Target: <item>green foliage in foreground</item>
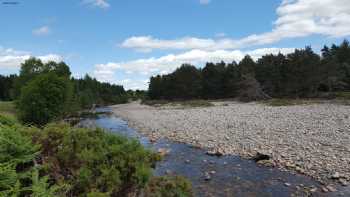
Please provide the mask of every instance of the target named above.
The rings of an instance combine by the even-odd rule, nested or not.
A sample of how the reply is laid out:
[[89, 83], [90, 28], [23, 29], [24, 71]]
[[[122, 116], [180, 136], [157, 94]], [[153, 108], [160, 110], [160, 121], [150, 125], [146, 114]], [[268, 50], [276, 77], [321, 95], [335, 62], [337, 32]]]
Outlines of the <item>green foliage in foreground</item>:
[[67, 125], [50, 124], [41, 131], [34, 134], [35, 142], [42, 145], [42, 151], [41, 155], [44, 159], [44, 163], [48, 174], [58, 182], [63, 182], [68, 183], [71, 187], [70, 194], [74, 196], [81, 194], [86, 194], [95, 190], [109, 194], [124, 194], [130, 191], [136, 191], [144, 187], [152, 173], [151, 168], [157, 160], [157, 155], [145, 149], [136, 141], [112, 134], [107, 133], [99, 129], [92, 130], [77, 128], [73, 128]]
[[27, 196], [40, 197], [63, 196], [80, 196], [103, 197], [137, 195], [142, 192], [148, 196], [153, 196], [153, 190], [159, 196], [190, 196], [190, 184], [181, 178], [151, 178], [152, 172], [155, 162], [160, 160], [160, 156], [146, 149], [139, 142], [117, 135], [107, 133], [99, 129], [84, 129], [71, 127], [65, 124], [50, 124], [42, 129], [22, 126], [0, 115], [0, 196]]
[[191, 183], [187, 180], [182, 177], [176, 176], [174, 177], [156, 177], [152, 178], [150, 182], [147, 186], [145, 194], [145, 197], [189, 197], [193, 196], [192, 194], [192, 190]]

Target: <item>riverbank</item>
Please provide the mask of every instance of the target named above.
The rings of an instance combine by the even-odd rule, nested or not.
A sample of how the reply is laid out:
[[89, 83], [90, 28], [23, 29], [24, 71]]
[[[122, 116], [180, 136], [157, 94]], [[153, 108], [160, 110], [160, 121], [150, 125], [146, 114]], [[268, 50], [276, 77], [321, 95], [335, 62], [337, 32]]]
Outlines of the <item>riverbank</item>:
[[128, 121], [130, 125], [153, 139], [166, 138], [200, 147], [217, 150], [225, 154], [237, 154], [243, 157], [252, 157], [258, 152], [265, 153], [273, 156], [270, 164], [282, 169], [289, 170], [308, 175], [323, 183], [333, 183], [332, 179], [346, 186], [350, 180], [350, 120], [349, 116], [350, 106], [326, 103], [322, 104], [317, 104], [275, 107], [254, 103], [221, 102], [212, 107], [194, 108], [180, 108], [172, 106], [160, 107], [153, 107], [132, 103], [113, 106], [113, 113]]

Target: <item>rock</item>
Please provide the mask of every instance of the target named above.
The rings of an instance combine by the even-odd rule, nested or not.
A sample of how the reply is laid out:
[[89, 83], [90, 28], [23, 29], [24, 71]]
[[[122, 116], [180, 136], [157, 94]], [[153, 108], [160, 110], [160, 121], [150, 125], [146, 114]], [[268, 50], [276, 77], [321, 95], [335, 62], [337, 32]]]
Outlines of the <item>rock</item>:
[[263, 160], [270, 160], [272, 157], [269, 153], [257, 152], [255, 156], [254, 155], [253, 160], [257, 162]]
[[329, 185], [325, 187], [331, 192], [334, 192], [338, 190], [334, 187], [330, 185]]
[[155, 143], [157, 141], [155, 137], [154, 136], [149, 139], [149, 140], [151, 143]]
[[303, 174], [305, 173], [305, 170], [299, 167], [296, 167], [295, 170], [300, 173]]
[[165, 156], [170, 153], [170, 149], [163, 148], [159, 148], [158, 151], [158, 152], [161, 156]]
[[292, 185], [291, 184], [286, 182], [286, 183], [283, 184], [288, 187]]
[[343, 186], [348, 186], [348, 182], [344, 179], [339, 179], [339, 183]]
[[315, 191], [316, 193], [317, 189], [318, 188], [314, 187], [310, 189], [310, 192], [314, 193]]
[[185, 163], [190, 163], [190, 160], [185, 160]]
[[211, 180], [211, 175], [210, 177], [209, 173], [206, 172], [205, 174], [205, 178], [203, 178], [207, 181]]
[[273, 161], [271, 160], [261, 160], [257, 162], [258, 164], [263, 165], [267, 167], [273, 167], [275, 165]]
[[339, 179], [340, 178], [340, 174], [337, 172], [336, 172], [330, 177], [333, 179]]
[[329, 190], [325, 187], [323, 187], [321, 188], [323, 192], [329, 192]]
[[219, 156], [217, 157], [224, 155], [224, 151], [220, 148], [215, 149], [209, 150], [207, 152], [207, 155], [214, 156]]
[[165, 173], [167, 175], [171, 175], [172, 173], [172, 171], [170, 170], [166, 170]]

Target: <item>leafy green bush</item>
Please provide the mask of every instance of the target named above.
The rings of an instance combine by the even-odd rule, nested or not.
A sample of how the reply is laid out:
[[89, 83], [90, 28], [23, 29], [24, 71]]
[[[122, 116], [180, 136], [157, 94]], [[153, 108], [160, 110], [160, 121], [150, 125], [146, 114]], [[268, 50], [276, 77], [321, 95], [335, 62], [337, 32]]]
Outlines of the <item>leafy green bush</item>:
[[141, 144], [134, 140], [130, 140], [124, 137], [107, 133], [99, 129], [91, 130], [88, 129], [74, 128], [64, 124], [49, 124], [40, 132], [33, 134], [34, 141], [42, 146], [42, 151], [41, 156], [45, 165], [45, 171], [57, 182], [64, 182], [72, 186], [69, 195], [78, 196], [92, 192], [99, 192], [113, 196], [118, 195], [136, 192], [143, 188], [149, 179], [152, 173], [152, 166], [159, 160], [159, 156], [143, 148]]
[[192, 191], [191, 183], [189, 181], [182, 177], [178, 176], [168, 176], [164, 177], [153, 177], [148, 184], [145, 190], [145, 197], [189, 197], [193, 196]]
[[44, 125], [49, 122], [55, 119], [64, 113], [71, 95], [71, 89], [69, 79], [63, 77], [59, 77], [53, 73], [49, 73], [38, 76], [21, 89], [21, 95], [17, 106], [19, 110], [20, 114], [20, 118], [23, 122], [27, 123], [31, 123], [37, 125]]
[[18, 123], [17, 121], [13, 116], [9, 115], [4, 115], [0, 114], [0, 126], [1, 124], [4, 125], [11, 126], [16, 124]]
[[[139, 142], [117, 135], [107, 133], [100, 129], [89, 129], [75, 128], [65, 124], [50, 124], [42, 129], [22, 126], [16, 123], [8, 125], [0, 123], [0, 196], [24, 196], [41, 197], [64, 196], [109, 197], [119, 196], [138, 195], [144, 190], [148, 196], [191, 196], [191, 184], [181, 177], [151, 177], [153, 168], [156, 162], [160, 160], [160, 156], [144, 148]], [[156, 191], [153, 195], [150, 191]]]
[[339, 99], [350, 100], [350, 92], [337, 92], [335, 93], [336, 97], [337, 98]]

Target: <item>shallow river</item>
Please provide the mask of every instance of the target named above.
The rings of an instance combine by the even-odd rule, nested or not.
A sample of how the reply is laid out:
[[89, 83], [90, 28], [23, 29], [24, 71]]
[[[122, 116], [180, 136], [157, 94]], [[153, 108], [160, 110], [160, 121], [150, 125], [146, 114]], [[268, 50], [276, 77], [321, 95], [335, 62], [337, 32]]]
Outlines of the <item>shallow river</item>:
[[[279, 170], [275, 168], [270, 168], [257, 165], [254, 161], [243, 159], [237, 156], [225, 156], [219, 157], [206, 155], [206, 150], [195, 148], [185, 144], [164, 140], [160, 140], [151, 144], [147, 137], [143, 136], [136, 131], [128, 126], [127, 122], [111, 114], [102, 114], [95, 118], [87, 118], [79, 123], [85, 127], [100, 127], [112, 132], [138, 139], [144, 146], [156, 150], [160, 148], [165, 148], [171, 150], [169, 154], [165, 156], [164, 160], [158, 163], [154, 171], [154, 175], [165, 175], [172, 174], [181, 175], [187, 178], [192, 182], [194, 191], [197, 196], [240, 196], [244, 197], [249, 196], [260, 196], [258, 197], [271, 196], [281, 197], [288, 196], [308, 196], [310, 195], [305, 188], [318, 187], [317, 191], [311, 194], [314, 196], [350, 196], [350, 191], [340, 191], [333, 193], [322, 193], [320, 190], [320, 184], [308, 177], [301, 175], [297, 175]], [[99, 108], [98, 110], [102, 112], [111, 112], [109, 108]]]

